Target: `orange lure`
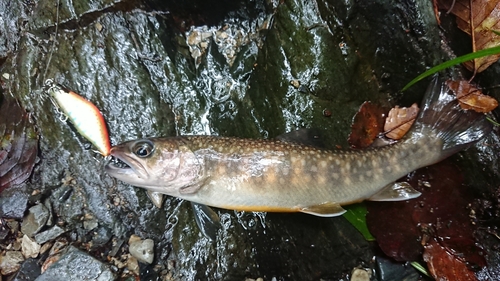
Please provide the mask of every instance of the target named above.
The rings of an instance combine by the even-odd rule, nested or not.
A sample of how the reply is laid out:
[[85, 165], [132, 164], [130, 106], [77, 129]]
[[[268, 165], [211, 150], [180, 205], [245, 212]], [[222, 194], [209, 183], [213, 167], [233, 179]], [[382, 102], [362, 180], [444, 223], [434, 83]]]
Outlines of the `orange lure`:
[[49, 93], [52, 101], [58, 110], [62, 112], [68, 120], [69, 119], [81, 135], [91, 142], [103, 156], [108, 156], [110, 153], [110, 143], [108, 131], [103, 116], [97, 107], [92, 103], [76, 93], [56, 83], [49, 79], [45, 83], [48, 88], [47, 92]]

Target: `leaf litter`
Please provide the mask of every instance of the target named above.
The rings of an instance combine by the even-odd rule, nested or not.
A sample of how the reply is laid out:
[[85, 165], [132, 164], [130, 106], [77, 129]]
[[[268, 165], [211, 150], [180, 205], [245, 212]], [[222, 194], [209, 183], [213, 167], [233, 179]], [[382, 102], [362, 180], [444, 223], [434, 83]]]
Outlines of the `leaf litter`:
[[[473, 52], [477, 51], [500, 46], [500, 37], [495, 31], [500, 31], [500, 2], [489, 0], [438, 0], [437, 3], [440, 9], [451, 13], [455, 15], [458, 28], [465, 32], [471, 36]], [[464, 65], [467, 69], [475, 73], [478, 73], [483, 71], [500, 58], [500, 54], [478, 58], [472, 61], [465, 62]]]
[[17, 185], [22, 183], [29, 178], [34, 166], [38, 150], [38, 137], [35, 131], [34, 125], [30, 122], [29, 114], [21, 108], [15, 100], [5, 98], [0, 105], [0, 192], [13, 185]]

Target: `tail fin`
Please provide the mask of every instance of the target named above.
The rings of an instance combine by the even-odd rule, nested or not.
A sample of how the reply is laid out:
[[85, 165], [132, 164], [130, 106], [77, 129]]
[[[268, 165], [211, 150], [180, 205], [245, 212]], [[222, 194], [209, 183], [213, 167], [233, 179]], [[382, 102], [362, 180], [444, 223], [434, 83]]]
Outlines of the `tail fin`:
[[410, 138], [418, 138], [418, 136], [429, 133], [429, 129], [436, 134], [443, 142], [441, 160], [469, 146], [478, 141], [493, 130], [491, 122], [487, 121], [485, 115], [471, 110], [465, 110], [461, 108], [454, 94], [450, 94], [450, 89], [436, 76], [432, 81], [427, 89], [419, 115], [410, 133]]

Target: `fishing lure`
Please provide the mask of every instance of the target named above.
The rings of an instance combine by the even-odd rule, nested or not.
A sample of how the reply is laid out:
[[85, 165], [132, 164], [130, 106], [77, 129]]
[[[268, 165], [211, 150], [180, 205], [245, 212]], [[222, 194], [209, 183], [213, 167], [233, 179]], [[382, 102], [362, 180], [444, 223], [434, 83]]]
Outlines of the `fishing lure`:
[[76, 93], [49, 79], [45, 81], [45, 83], [50, 99], [58, 111], [64, 116], [64, 120], [69, 119], [79, 133], [93, 144], [103, 156], [108, 156], [110, 153], [110, 143], [108, 131], [103, 116], [97, 107], [92, 103]]

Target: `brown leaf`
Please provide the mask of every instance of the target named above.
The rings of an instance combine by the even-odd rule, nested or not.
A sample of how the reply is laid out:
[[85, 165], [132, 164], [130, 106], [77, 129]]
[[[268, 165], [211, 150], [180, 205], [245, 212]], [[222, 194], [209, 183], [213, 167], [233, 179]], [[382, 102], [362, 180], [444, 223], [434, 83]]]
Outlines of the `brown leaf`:
[[448, 159], [436, 164], [416, 171], [408, 176], [407, 180], [414, 188], [423, 193], [420, 197], [412, 200], [396, 202], [366, 202], [368, 213], [366, 217], [369, 230], [377, 240], [380, 247], [385, 254], [399, 261], [411, 261], [419, 259], [423, 250], [423, 244], [430, 239], [436, 239], [451, 252], [456, 253], [471, 265], [481, 267], [487, 266], [482, 249], [475, 243], [482, 242], [475, 240], [474, 235], [477, 225], [472, 224], [470, 216], [471, 212], [470, 205], [473, 201], [474, 195], [470, 187], [464, 184], [463, 172]]
[[470, 281], [478, 280], [474, 273], [470, 271], [463, 260], [462, 261], [439, 244], [436, 240], [432, 239], [425, 247], [423, 258], [427, 263], [431, 275], [437, 280]]
[[349, 144], [354, 148], [365, 148], [369, 146], [375, 139], [379, 134], [383, 132], [384, 118], [385, 109], [379, 106], [373, 104], [369, 102], [364, 102], [361, 106], [359, 110], [354, 117], [351, 127], [351, 132], [348, 139]]
[[388, 116], [385, 121], [384, 130], [386, 133], [386, 137], [396, 140], [401, 139], [408, 131], [411, 127], [415, 120], [418, 114], [419, 109], [417, 104], [414, 103], [410, 108], [403, 107], [401, 108], [397, 106], [393, 108], [389, 111]]
[[34, 126], [30, 123], [28, 114], [20, 107], [16, 101], [8, 99], [4, 99], [0, 107], [0, 192], [12, 185], [16, 185], [25, 181], [30, 175], [34, 166], [37, 154], [38, 145], [37, 144], [38, 139], [34, 130]]
[[[489, 0], [474, 0], [472, 3], [472, 11], [469, 4], [469, 0], [439, 0], [440, 8], [448, 10], [451, 8], [451, 13], [457, 16], [457, 26], [462, 30], [472, 36], [473, 42], [472, 41], [474, 51], [500, 46], [500, 36], [496, 35], [492, 30], [500, 30], [500, 2]], [[473, 64], [472, 60], [463, 64], [471, 71], [481, 72], [500, 58], [500, 54], [475, 59]], [[471, 26], [471, 13], [472, 15], [472, 29]], [[475, 30], [472, 35], [471, 30]]]
[[455, 93], [462, 109], [471, 109], [477, 112], [485, 113], [490, 112], [498, 106], [497, 100], [489, 96], [482, 94], [480, 90], [473, 86], [467, 81], [463, 80], [457, 81], [448, 80], [446, 83], [449, 88]]

